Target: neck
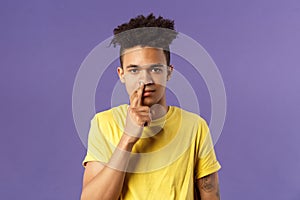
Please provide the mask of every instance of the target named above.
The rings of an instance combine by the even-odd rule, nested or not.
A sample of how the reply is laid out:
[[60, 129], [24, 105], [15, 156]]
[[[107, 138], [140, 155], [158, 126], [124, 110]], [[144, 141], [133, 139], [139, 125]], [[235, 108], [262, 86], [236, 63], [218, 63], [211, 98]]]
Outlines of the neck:
[[168, 106], [165, 107], [159, 104], [156, 104], [150, 107], [152, 108], [150, 109], [152, 120], [155, 120], [161, 118], [161, 117], [165, 116], [168, 111]]

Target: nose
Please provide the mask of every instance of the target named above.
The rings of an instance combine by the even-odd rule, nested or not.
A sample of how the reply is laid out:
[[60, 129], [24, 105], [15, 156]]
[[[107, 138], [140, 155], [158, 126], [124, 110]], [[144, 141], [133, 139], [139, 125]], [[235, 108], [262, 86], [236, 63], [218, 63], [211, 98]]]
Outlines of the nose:
[[142, 81], [145, 85], [152, 84], [153, 82], [153, 80], [151, 74], [147, 71], [149, 70], [142, 70], [142, 72], [140, 74], [140, 80], [138, 81]]

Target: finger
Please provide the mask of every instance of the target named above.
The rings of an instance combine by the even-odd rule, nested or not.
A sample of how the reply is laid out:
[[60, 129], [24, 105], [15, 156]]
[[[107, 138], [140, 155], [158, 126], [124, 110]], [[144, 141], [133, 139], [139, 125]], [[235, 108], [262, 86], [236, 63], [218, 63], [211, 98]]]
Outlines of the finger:
[[137, 91], [138, 90], [134, 91], [130, 97], [130, 106], [133, 107], [137, 107], [138, 105]]
[[138, 114], [138, 116], [143, 117], [151, 117], [149, 113], [145, 112], [142, 112]]
[[138, 113], [139, 117], [139, 118], [143, 119], [144, 123], [143, 125], [146, 126], [148, 126], [152, 120], [152, 116], [150, 112], [148, 111], [143, 111]]
[[152, 121], [150, 116], [148, 114], [148, 116], [145, 120], [144, 126], [146, 126], [150, 125], [151, 121]]
[[149, 115], [145, 115], [147, 116], [140, 116], [138, 120], [138, 124], [141, 126], [147, 126], [149, 123], [150, 125], [151, 119]]
[[142, 98], [144, 91], [145, 85], [141, 80], [139, 84], [140, 84], [140, 85], [137, 91], [138, 105], [136, 106], [142, 106]]
[[151, 113], [147, 110], [143, 110], [141, 111], [136, 108], [131, 107], [131, 108], [128, 109], [129, 114], [132, 116], [134, 116], [134, 118], [144, 117], [144, 116], [152, 118], [151, 117]]
[[147, 106], [141, 106], [143, 107], [138, 107], [138, 112], [140, 116], [143, 116], [149, 118], [149, 120], [145, 121], [144, 126], [148, 126], [152, 120], [152, 113], [150, 112], [150, 108]]
[[145, 123], [148, 122], [152, 121], [152, 117], [150, 113], [150, 109], [145, 106], [143, 107], [131, 107], [128, 109], [128, 113], [131, 117], [131, 119], [141, 126], [143, 125], [146, 126]]
[[138, 112], [145, 112], [150, 113], [150, 108], [147, 106], [140, 106], [134, 109]]
[[141, 106], [142, 102], [142, 98], [144, 89], [145, 87], [143, 82], [141, 81], [139, 82], [139, 86], [136, 90], [135, 89], [132, 93], [130, 97], [130, 106], [132, 107], [136, 107]]

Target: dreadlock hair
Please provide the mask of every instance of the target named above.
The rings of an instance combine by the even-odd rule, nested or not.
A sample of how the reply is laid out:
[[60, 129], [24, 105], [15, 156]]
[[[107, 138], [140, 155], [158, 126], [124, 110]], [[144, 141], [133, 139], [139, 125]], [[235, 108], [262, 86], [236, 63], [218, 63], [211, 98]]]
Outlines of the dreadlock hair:
[[122, 24], [118, 26], [113, 30], [114, 36], [111, 42], [114, 46], [120, 45], [120, 55], [119, 59], [122, 67], [123, 63], [122, 55], [125, 50], [136, 46], [160, 48], [162, 49], [166, 57], [167, 65], [170, 65], [170, 53], [169, 46], [176, 37], [178, 33], [174, 30], [174, 20], [166, 19], [160, 16], [156, 18], [151, 12], [147, 17], [140, 15], [132, 19], [127, 23]]

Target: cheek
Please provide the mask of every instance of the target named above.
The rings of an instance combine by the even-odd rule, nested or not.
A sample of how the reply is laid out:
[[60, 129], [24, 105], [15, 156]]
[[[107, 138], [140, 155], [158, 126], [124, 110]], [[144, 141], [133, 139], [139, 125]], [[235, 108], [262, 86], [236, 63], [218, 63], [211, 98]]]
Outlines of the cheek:
[[125, 80], [125, 85], [127, 92], [129, 95], [133, 93], [138, 87], [138, 80], [137, 80], [133, 77], [126, 77]]
[[163, 87], [166, 87], [167, 80], [166, 76], [156, 76], [158, 77], [153, 77], [153, 79], [154, 83]]

